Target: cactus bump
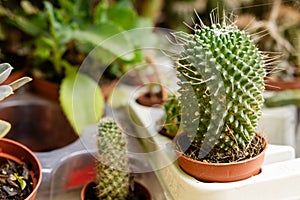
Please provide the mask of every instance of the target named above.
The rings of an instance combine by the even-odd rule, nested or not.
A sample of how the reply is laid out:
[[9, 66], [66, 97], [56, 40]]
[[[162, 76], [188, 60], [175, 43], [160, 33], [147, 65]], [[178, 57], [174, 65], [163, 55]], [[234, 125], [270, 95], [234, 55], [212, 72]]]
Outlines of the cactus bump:
[[127, 144], [125, 136], [114, 120], [110, 118], [104, 118], [99, 121], [98, 127], [98, 136], [97, 140], [98, 146], [98, 155], [96, 184], [97, 184], [96, 188], [98, 192], [99, 199], [103, 199], [108, 200], [112, 199], [117, 200], [115, 199], [121, 200], [126, 199], [129, 191], [130, 182], [129, 173], [129, 165], [127, 153]]
[[256, 128], [261, 115], [261, 108], [264, 102], [263, 96], [265, 71], [265, 61], [264, 56], [255, 45], [248, 34], [243, 31], [238, 29], [236, 25], [223, 23], [213, 23], [209, 26], [202, 24], [196, 26], [193, 34], [182, 32], [175, 33], [174, 36], [181, 45], [183, 50], [177, 56], [176, 67], [177, 75], [179, 79], [179, 98], [182, 109], [182, 114], [183, 128], [190, 138], [192, 146], [199, 148], [196, 157], [199, 161], [208, 154], [213, 153], [212, 157], [225, 157], [234, 152], [239, 153], [246, 150], [254, 137]]

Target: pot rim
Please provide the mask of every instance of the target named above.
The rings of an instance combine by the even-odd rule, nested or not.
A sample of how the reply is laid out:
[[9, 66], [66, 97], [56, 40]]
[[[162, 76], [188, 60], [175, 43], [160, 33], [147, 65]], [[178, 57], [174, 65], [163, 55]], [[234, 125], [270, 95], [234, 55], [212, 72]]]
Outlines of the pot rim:
[[[80, 194], [81, 200], [84, 200], [85, 198], [85, 193], [87, 188], [90, 184], [95, 183], [95, 180], [93, 180], [89, 182], [82, 187]], [[142, 182], [138, 180], [134, 180], [134, 183], [139, 185], [144, 188], [147, 192], [149, 196], [149, 200], [152, 200], [152, 195], [149, 189]]]
[[[33, 159], [33, 160], [37, 166], [38, 171], [33, 173], [32, 170], [31, 171], [32, 173], [30, 173], [33, 178], [33, 181], [34, 187], [31, 193], [27, 196], [25, 200], [35, 199], [33, 198], [37, 195], [37, 191], [42, 181], [42, 167], [37, 157], [34, 153], [32, 153], [34, 152], [24, 145], [14, 140], [6, 138], [0, 138], [0, 141], [5, 141], [3, 142], [9, 143], [15, 146], [17, 146], [28, 153]], [[4, 158], [5, 155], [10, 155], [14, 156], [14, 155], [6, 153], [2, 153], [1, 151], [0, 158], [2, 154]], [[39, 176], [36, 178], [34, 178], [34, 175], [32, 174], [36, 174]], [[20, 157], [19, 159], [19, 163], [21, 161], [23, 161]], [[12, 159], [17, 162], [18, 162], [16, 159]], [[34, 179], [36, 179], [36, 181], [34, 181]], [[1, 150], [1, 146], [0, 148]], [[27, 160], [23, 160], [25, 161]]]
[[181, 137], [185, 134], [183, 133], [182, 133], [176, 136], [175, 139], [175, 150], [178, 157], [181, 156], [186, 157], [184, 158], [190, 161], [190, 162], [199, 163], [211, 166], [223, 166], [234, 165], [238, 165], [255, 160], [260, 157], [264, 155], [266, 151], [268, 146], [268, 142], [265, 136], [258, 132], [254, 132], [258, 135], [264, 140], [264, 149], [260, 153], [253, 157], [239, 161], [237, 161], [226, 163], [219, 163], [205, 162], [193, 159], [187, 156], [182, 152], [179, 150], [177, 145], [179, 137]]

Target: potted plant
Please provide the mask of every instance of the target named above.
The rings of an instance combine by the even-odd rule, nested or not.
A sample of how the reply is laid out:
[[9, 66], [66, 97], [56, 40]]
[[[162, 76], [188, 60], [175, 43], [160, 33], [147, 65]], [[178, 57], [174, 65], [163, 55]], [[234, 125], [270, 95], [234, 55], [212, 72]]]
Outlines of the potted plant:
[[[5, 138], [0, 138], [0, 186], [0, 199], [20, 199], [31, 200], [35, 199], [39, 185], [41, 184], [42, 174], [41, 166], [39, 161], [32, 151], [25, 146], [13, 140]], [[27, 77], [23, 77], [7, 85], [0, 85], [0, 100], [2, 100], [10, 95], [17, 89], [31, 80], [31, 78]], [[0, 64], [0, 82], [3, 83], [7, 79], [11, 72], [12, 68], [9, 63]], [[7, 134], [11, 126], [9, 123], [2, 120], [0, 120], [0, 136], [3, 137]]]
[[[51, 83], [55, 82], [54, 90], [52, 99], [59, 100], [63, 110], [71, 124], [74, 125], [72, 121], [73, 114], [70, 107], [65, 107], [72, 97], [68, 90], [62, 89], [68, 83], [75, 82], [74, 74], [79, 73], [88, 74], [88, 78], [98, 80], [101, 75], [99, 82], [101, 89], [101, 95], [96, 95], [101, 99], [103, 95], [105, 100], [109, 94], [104, 83], [109, 82], [117, 83], [114, 80], [120, 77], [136, 64], [143, 61], [143, 54], [139, 47], [145, 40], [137, 39], [134, 33], [124, 33], [132, 29], [148, 27], [152, 26], [150, 19], [139, 16], [130, 1], [111, 2], [107, 1], [95, 2], [78, 0], [74, 1], [69, 0], [65, 1], [58, 1], [56, 5], [51, 1], [37, 2], [21, 1], [20, 6], [15, 8], [5, 7], [6, 3], [0, 4], [0, 16], [2, 19], [4, 36], [7, 36], [12, 27], [16, 28], [23, 36], [24, 42], [18, 45], [26, 58], [25, 69], [31, 73], [34, 78], [33, 83], [35, 91], [41, 92], [43, 96], [50, 91], [39, 87], [47, 80]], [[85, 124], [96, 123], [103, 113], [103, 109], [99, 109], [96, 117], [87, 116], [81, 118], [89, 121], [82, 123]], [[78, 70], [82, 65], [88, 62], [89, 68], [84, 70]], [[80, 99], [84, 101], [90, 96], [88, 95], [82, 95]], [[76, 112], [80, 115], [86, 115], [79, 108]], [[80, 107], [86, 106], [86, 108], [93, 108], [84, 103]], [[106, 40], [117, 35], [119, 37], [112, 40]], [[94, 57], [89, 55], [92, 51], [96, 52]], [[79, 133], [81, 128], [75, 127], [75, 131]], [[76, 79], [77, 82], [83, 79]], [[10, 43], [15, 43], [18, 41], [13, 41]]]
[[168, 95], [168, 99], [167, 101], [163, 103], [163, 109], [165, 113], [165, 117], [163, 117], [161, 121], [163, 122], [162, 126], [160, 128], [159, 133], [166, 136], [170, 138], [174, 138], [177, 134], [181, 132], [182, 128], [181, 123], [181, 108], [179, 103], [178, 98], [175, 94], [170, 94]]
[[98, 127], [98, 133], [97, 138], [98, 150], [97, 169], [97, 173], [95, 182], [90, 183], [84, 187], [81, 193], [81, 200], [94, 199], [141, 199], [145, 200], [151, 198], [149, 191], [140, 184], [133, 179], [130, 174], [130, 169], [127, 153], [127, 144], [126, 140], [125, 135], [121, 130], [113, 119], [109, 118], [104, 118], [100, 120]]
[[265, 70], [266, 62], [263, 55], [245, 32], [240, 30], [233, 24], [226, 24], [225, 17], [221, 23], [217, 19], [211, 26], [207, 26], [202, 23], [196, 25], [193, 34], [182, 32], [174, 33], [175, 38], [184, 49], [177, 55], [176, 68], [179, 80], [179, 99], [182, 110], [181, 118], [183, 125], [184, 134], [179, 135], [175, 141], [178, 158], [178, 163], [184, 171], [202, 181], [210, 181], [224, 182], [241, 180], [259, 174], [267, 145], [266, 139], [260, 134], [256, 132], [257, 122], [261, 115], [261, 108], [264, 101], [263, 97]]
[[[51, 101], [50, 105], [52, 106], [50, 110], [54, 107], [56, 112], [60, 115], [64, 114], [62, 121], [67, 127], [68, 132], [64, 137], [69, 142], [77, 139], [82, 130], [82, 128], [88, 124], [95, 123], [102, 116], [104, 108], [104, 104], [101, 90], [95, 92], [95, 99], [96, 107], [101, 107], [95, 111], [88, 112], [89, 95], [85, 95], [81, 92], [87, 91], [87, 88], [96, 88], [97, 83], [84, 73], [79, 73], [78, 70], [80, 64], [84, 58], [83, 52], [78, 50], [75, 44], [78, 38], [84, 38], [84, 41], [90, 44], [92, 40], [89, 40], [90, 37], [82, 37], [82, 34], [87, 34], [87, 28], [80, 33], [82, 21], [87, 22], [90, 16], [89, 10], [80, 13], [81, 18], [73, 21], [69, 17], [74, 16], [73, 12], [77, 12], [76, 7], [81, 5], [85, 7], [89, 6], [82, 1], [59, 1], [60, 8], [54, 6], [50, 1], [46, 1], [41, 4], [36, 5], [27, 1], [22, 1], [19, 6], [11, 8], [1, 4], [0, 7], [0, 14], [3, 19], [4, 33], [8, 35], [10, 30], [17, 29], [19, 33], [25, 38], [23, 44], [18, 44], [18, 48], [23, 50], [22, 56], [26, 58], [24, 62], [23, 70], [27, 73], [34, 77], [32, 83], [33, 91], [47, 100]], [[81, 97], [74, 100], [81, 106], [73, 107], [68, 103], [73, 99], [72, 91], [76, 81], [80, 83], [76, 84], [83, 87], [76, 87], [76, 92], [81, 93]], [[75, 121], [73, 117], [74, 112], [82, 116], [92, 113], [92, 115], [84, 117]], [[62, 110], [57, 110], [53, 102], [60, 104]], [[6, 60], [9, 55], [5, 48], [3, 48]], [[81, 112], [79, 107], [85, 107], [85, 112]], [[39, 114], [43, 115], [45, 113], [40, 113], [45, 110], [44, 106]], [[12, 53], [18, 54], [18, 51]]]

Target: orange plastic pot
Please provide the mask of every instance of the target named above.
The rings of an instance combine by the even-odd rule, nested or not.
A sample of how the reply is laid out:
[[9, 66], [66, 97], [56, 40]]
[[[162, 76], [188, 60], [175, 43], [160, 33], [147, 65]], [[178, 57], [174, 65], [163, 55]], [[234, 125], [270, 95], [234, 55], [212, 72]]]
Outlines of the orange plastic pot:
[[300, 89], [300, 79], [299, 77], [289, 81], [281, 80], [279, 80], [265, 79], [265, 86], [266, 90], [273, 91], [281, 91], [285, 90]]
[[38, 189], [41, 183], [42, 177], [42, 170], [40, 162], [31, 150], [25, 146], [13, 140], [8, 139], [4, 138], [0, 138], [0, 158], [3, 158], [11, 160], [18, 163], [25, 162], [31, 168], [30, 171], [30, 175], [32, 179], [33, 183], [33, 189], [32, 193], [24, 200], [34, 200], [36, 196], [37, 192]]
[[[178, 158], [178, 163], [181, 168], [188, 174], [201, 181], [208, 182], [230, 182], [242, 180], [249, 178], [258, 174], [261, 172], [261, 167], [263, 163], [267, 146], [267, 140], [263, 137], [265, 149], [258, 155], [252, 158], [245, 160], [236, 162], [228, 163], [215, 163], [203, 162], [192, 159], [184, 155], [182, 152], [176, 151]], [[181, 145], [180, 135], [176, 140], [176, 145]]]

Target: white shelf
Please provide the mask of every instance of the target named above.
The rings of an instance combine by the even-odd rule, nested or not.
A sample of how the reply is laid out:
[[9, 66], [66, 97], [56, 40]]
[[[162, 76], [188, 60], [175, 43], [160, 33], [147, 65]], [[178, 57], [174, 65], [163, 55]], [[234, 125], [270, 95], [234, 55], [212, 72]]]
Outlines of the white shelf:
[[130, 115], [135, 125], [138, 135], [153, 168], [169, 199], [181, 200], [185, 199], [194, 200], [198, 199], [213, 200], [217, 200], [221, 199], [225, 200], [244, 199], [281, 199], [300, 199], [300, 192], [299, 188], [300, 180], [300, 159], [295, 159], [295, 151], [291, 146], [273, 145], [269, 144], [266, 154], [265, 161], [260, 174], [245, 180], [228, 183], [207, 183], [199, 181], [188, 175], [181, 170], [177, 163], [175, 154], [172, 148], [172, 140], [157, 133], [156, 129], [158, 121], [163, 114], [162, 110], [155, 108], [147, 108], [138, 104], [134, 101], [130, 101], [129, 105], [130, 109]]

